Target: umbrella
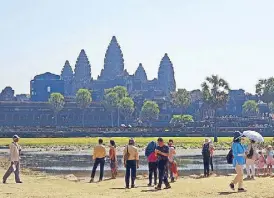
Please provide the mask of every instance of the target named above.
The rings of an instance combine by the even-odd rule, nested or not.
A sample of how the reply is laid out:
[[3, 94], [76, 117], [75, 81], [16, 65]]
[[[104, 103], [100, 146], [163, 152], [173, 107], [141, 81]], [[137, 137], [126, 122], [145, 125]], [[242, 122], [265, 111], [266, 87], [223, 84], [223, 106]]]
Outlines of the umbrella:
[[248, 131], [244, 131], [243, 134], [245, 136], [251, 140], [254, 140], [256, 142], [260, 142], [258, 143], [264, 142], [264, 139], [261, 134], [255, 131], [250, 131], [250, 130]]

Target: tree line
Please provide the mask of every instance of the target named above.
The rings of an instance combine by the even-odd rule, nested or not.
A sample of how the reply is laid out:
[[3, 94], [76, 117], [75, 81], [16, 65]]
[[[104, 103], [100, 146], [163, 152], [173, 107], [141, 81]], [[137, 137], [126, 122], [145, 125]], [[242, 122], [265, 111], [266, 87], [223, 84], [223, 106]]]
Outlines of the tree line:
[[[227, 103], [229, 99], [229, 94], [230, 88], [228, 83], [225, 79], [221, 78], [217, 75], [206, 77], [205, 81], [201, 84], [202, 100], [203, 100], [202, 109], [204, 111], [216, 118], [216, 112], [219, 108], [223, 108]], [[102, 103], [106, 109], [110, 112], [112, 124], [114, 126], [113, 120], [116, 112], [120, 113], [124, 116], [126, 124], [128, 124], [128, 120], [132, 118], [132, 116], [136, 109], [134, 101], [129, 95], [126, 88], [122, 86], [116, 86], [116, 87], [105, 90]], [[171, 94], [171, 101], [174, 106], [181, 109], [181, 113], [178, 115], [173, 115], [171, 123], [175, 125], [182, 123], [194, 121], [192, 115], [182, 115], [191, 103], [190, 93], [185, 89], [178, 89], [177, 91]], [[256, 93], [260, 99], [268, 105], [270, 111], [274, 112], [274, 79], [272, 76], [270, 79], [260, 79], [256, 85]], [[139, 121], [148, 125], [152, 120], [157, 120], [160, 112], [158, 104], [155, 101], [145, 100], [138, 115]], [[90, 105], [92, 101], [91, 91], [87, 89], [78, 89], [76, 96], [76, 101], [77, 105], [82, 111], [82, 125], [85, 126], [84, 119], [85, 111]], [[59, 93], [52, 93], [49, 99], [49, 103], [54, 113], [55, 120], [57, 124], [58, 113], [64, 108], [65, 103], [64, 96]], [[244, 102], [243, 109], [243, 114], [248, 115], [256, 115], [258, 112], [258, 102], [251, 100]]]

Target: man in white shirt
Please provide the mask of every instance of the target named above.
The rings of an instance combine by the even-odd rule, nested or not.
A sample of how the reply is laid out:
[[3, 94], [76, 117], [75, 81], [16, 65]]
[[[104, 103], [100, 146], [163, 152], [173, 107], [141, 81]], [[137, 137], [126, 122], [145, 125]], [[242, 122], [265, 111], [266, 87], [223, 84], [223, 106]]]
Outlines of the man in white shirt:
[[18, 183], [22, 183], [19, 176], [20, 166], [20, 156], [21, 148], [19, 144], [18, 145], [19, 140], [19, 136], [18, 135], [14, 135], [13, 137], [13, 141], [10, 145], [9, 147], [10, 149], [10, 158], [11, 164], [9, 168], [3, 177], [3, 183], [6, 183], [7, 178], [9, 177], [12, 172], [14, 172], [15, 176], [15, 182]]

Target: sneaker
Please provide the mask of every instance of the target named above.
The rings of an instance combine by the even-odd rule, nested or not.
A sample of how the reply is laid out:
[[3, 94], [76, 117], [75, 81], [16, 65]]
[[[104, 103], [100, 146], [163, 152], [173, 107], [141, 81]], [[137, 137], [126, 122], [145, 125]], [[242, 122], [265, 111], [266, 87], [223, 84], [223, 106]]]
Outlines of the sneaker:
[[6, 184], [6, 180], [1, 181], [4, 183], [2, 184]]
[[171, 187], [172, 186], [168, 185], [163, 189], [170, 189]]
[[126, 186], [125, 189], [130, 189], [129, 186]]
[[238, 192], [245, 192], [247, 191], [243, 188], [238, 188]]
[[93, 180], [95, 179], [91, 178], [89, 183], [93, 183], [95, 181]]
[[233, 183], [229, 183], [231, 184], [229, 185], [232, 190], [235, 190], [234, 184]]
[[153, 185], [150, 183], [146, 186], [151, 187]]
[[135, 188], [137, 187], [133, 184], [132, 186], [131, 184], [131, 188]]
[[161, 187], [160, 186], [156, 186], [155, 189], [156, 190], [161, 190]]

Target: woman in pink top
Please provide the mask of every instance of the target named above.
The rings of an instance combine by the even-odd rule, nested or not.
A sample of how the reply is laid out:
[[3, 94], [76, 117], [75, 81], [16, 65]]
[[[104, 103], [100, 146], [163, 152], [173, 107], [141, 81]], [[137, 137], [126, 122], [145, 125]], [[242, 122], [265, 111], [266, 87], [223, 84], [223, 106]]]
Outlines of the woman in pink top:
[[157, 157], [155, 151], [154, 153], [156, 146], [156, 142], [150, 142], [147, 147], [146, 150], [146, 154], [148, 162], [149, 170], [149, 182], [148, 186], [152, 186], [152, 177], [154, 173], [154, 184], [156, 187], [157, 183]]
[[256, 161], [257, 169], [257, 176], [261, 176], [259, 175], [264, 173], [264, 169], [266, 161], [264, 156], [262, 152], [263, 151], [259, 151], [258, 153], [258, 157]]

